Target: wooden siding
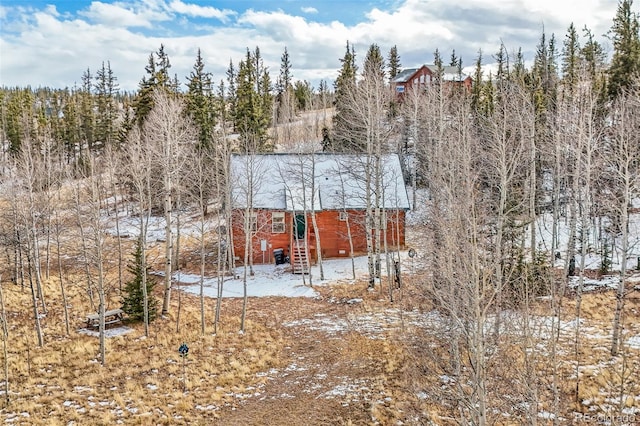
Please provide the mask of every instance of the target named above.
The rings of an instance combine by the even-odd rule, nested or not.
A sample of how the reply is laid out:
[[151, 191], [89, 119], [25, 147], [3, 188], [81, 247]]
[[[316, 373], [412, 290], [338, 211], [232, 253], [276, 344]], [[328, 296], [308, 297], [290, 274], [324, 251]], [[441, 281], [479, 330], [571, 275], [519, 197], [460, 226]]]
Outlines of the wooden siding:
[[[252, 238], [252, 259], [254, 264], [269, 263], [274, 263], [273, 251], [277, 249], [283, 249], [286, 256], [294, 257], [291, 248], [294, 243], [293, 227], [294, 215], [290, 212], [285, 212], [285, 233], [272, 233], [272, 211], [266, 210], [256, 210], [256, 226]], [[316, 212], [316, 220], [320, 236], [322, 254], [323, 258], [348, 257], [350, 253], [347, 225], [347, 220], [340, 220], [341, 212], [334, 210]], [[405, 248], [405, 211], [388, 210], [387, 214], [387, 224], [386, 235], [388, 247], [392, 249], [398, 246]], [[361, 210], [352, 210], [348, 212], [354, 249], [354, 253], [358, 255], [366, 253], [366, 237], [364, 223], [365, 212]], [[241, 264], [244, 260], [245, 249], [244, 228], [244, 210], [235, 210], [233, 214], [233, 241], [236, 260]], [[307, 246], [310, 257], [313, 261], [317, 261], [316, 244], [316, 236], [312, 224], [311, 214], [307, 214]], [[266, 246], [266, 252], [261, 251], [261, 243], [264, 239]], [[381, 248], [385, 243], [381, 241]]]

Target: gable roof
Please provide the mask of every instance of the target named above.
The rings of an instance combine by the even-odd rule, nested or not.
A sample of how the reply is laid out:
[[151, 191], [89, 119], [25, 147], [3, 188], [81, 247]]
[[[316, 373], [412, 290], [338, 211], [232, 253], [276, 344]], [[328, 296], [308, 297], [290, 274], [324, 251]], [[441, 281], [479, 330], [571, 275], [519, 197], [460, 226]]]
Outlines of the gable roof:
[[410, 80], [410, 78], [421, 68], [410, 68], [402, 71], [395, 76], [391, 81], [393, 83], [405, 83]]
[[[232, 204], [234, 208], [244, 208], [250, 204], [255, 209], [265, 209], [289, 211], [322, 210], [366, 209], [366, 183], [364, 176], [367, 159], [365, 155], [316, 153], [314, 154], [277, 154], [231, 155]], [[393, 153], [381, 156], [380, 163], [382, 172], [381, 189], [382, 208], [409, 210], [409, 203], [398, 156]], [[370, 190], [375, 194], [375, 187]]]
[[[426, 64], [418, 68], [409, 68], [402, 71], [390, 82], [395, 83], [407, 83], [418, 71], [424, 67], [433, 75], [437, 74], [438, 69], [436, 65], [430, 64]], [[442, 78], [444, 81], [461, 82], [471, 77], [466, 74], [461, 72], [457, 66], [443, 66], [442, 69], [443, 74]]]

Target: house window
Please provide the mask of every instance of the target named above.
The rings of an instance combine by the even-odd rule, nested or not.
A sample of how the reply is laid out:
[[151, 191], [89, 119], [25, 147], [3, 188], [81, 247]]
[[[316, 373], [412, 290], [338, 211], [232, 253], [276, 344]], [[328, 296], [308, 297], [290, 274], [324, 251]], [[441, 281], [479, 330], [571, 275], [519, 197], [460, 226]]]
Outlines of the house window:
[[397, 86], [396, 85], [396, 89], [397, 93], [403, 93], [405, 91], [405, 87], [401, 85]]
[[284, 233], [285, 231], [285, 216], [284, 212], [273, 212], [272, 215], [272, 233]]
[[339, 220], [342, 221], [347, 221], [348, 217], [348, 213], [345, 211], [340, 211], [339, 214]]

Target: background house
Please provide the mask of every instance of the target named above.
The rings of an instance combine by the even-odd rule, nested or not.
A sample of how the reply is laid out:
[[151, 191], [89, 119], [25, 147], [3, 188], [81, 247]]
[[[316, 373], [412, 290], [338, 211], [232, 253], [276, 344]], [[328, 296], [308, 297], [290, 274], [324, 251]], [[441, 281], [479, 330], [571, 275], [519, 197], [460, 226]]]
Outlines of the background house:
[[[418, 68], [412, 68], [406, 69], [399, 73], [391, 82], [396, 94], [401, 98], [406, 93], [410, 92], [412, 88], [416, 88], [425, 87], [433, 83], [433, 81], [437, 74], [437, 66], [425, 64]], [[472, 84], [472, 78], [464, 73], [460, 72], [459, 68], [455, 66], [443, 66], [443, 72], [442, 79], [446, 86], [461, 86], [470, 91]]]
[[[352, 241], [354, 254], [366, 253], [365, 215], [368, 202], [374, 202], [378, 198], [384, 231], [380, 232], [390, 248], [405, 247], [405, 213], [410, 207], [397, 154], [383, 156], [380, 161], [381, 169], [378, 191], [371, 185], [367, 191], [367, 157], [359, 155], [316, 153], [312, 154], [281, 154], [233, 155], [231, 159], [233, 210], [232, 219], [233, 243], [236, 260], [242, 262], [246, 256], [254, 263], [279, 263], [288, 255], [293, 266], [300, 265], [293, 272], [304, 272], [304, 265], [317, 260], [317, 243], [319, 239], [322, 258], [345, 257], [350, 255], [349, 233]], [[313, 226], [314, 215], [317, 231]]]

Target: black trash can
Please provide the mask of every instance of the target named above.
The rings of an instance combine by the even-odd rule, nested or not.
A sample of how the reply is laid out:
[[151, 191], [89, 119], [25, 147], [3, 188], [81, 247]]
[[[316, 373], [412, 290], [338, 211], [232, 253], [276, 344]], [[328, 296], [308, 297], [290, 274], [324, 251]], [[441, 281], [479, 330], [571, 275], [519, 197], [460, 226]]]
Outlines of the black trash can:
[[284, 250], [282, 249], [274, 249], [273, 253], [276, 266], [277, 265], [283, 264], [285, 263]]

